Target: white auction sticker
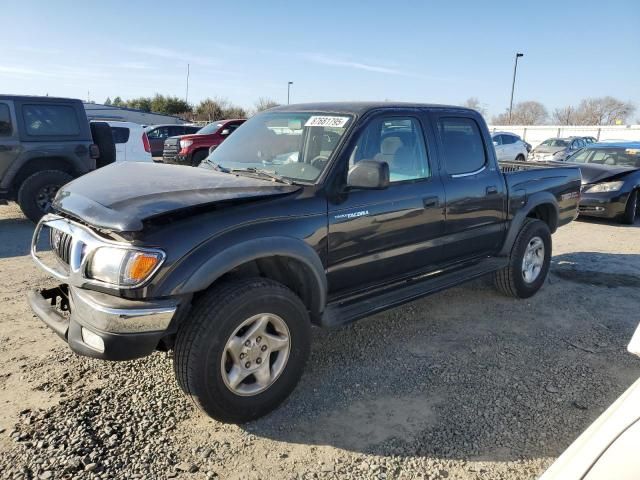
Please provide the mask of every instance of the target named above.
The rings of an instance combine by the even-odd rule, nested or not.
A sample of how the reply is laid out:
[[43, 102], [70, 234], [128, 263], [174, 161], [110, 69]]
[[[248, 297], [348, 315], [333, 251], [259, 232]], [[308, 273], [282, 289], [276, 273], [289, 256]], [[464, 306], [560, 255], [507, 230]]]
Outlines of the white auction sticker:
[[305, 124], [305, 127], [332, 127], [339, 128], [343, 127], [348, 121], [350, 117], [328, 116], [311, 116]]

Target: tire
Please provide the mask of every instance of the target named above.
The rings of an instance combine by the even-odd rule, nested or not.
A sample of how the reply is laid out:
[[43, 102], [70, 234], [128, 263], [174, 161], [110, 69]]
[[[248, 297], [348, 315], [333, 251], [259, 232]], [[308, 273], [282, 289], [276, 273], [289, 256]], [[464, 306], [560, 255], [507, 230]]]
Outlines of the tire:
[[35, 173], [25, 179], [18, 190], [17, 200], [23, 213], [32, 221], [36, 223], [47, 213], [51, 212], [51, 205], [56, 193], [60, 187], [71, 181], [73, 177], [67, 173], [59, 170], [43, 170]]
[[198, 150], [193, 154], [192, 159], [192, 163], [191, 163], [193, 167], [198, 167], [203, 160], [208, 156], [208, 151], [206, 150]]
[[[508, 266], [494, 273], [494, 282], [498, 290], [509, 296], [522, 299], [531, 297], [541, 288], [547, 276], [549, 271], [552, 248], [551, 234], [548, 225], [539, 219], [527, 219], [523, 225], [513, 245]], [[538, 269], [533, 269], [525, 274], [524, 269], [524, 260], [529, 246], [534, 247], [539, 244], [538, 239], [543, 247], [543, 252], [529, 257], [532, 261], [528, 265], [540, 263]]]
[[90, 122], [91, 133], [94, 143], [98, 146], [99, 152], [99, 156], [96, 161], [96, 168], [100, 168], [115, 162], [116, 160], [116, 150], [112, 130], [108, 123], [104, 122]]
[[621, 219], [621, 223], [633, 225], [638, 211], [638, 190], [634, 190], [630, 195], [628, 199], [626, 204], [625, 211]]
[[[178, 384], [197, 406], [211, 417], [223, 422], [241, 423], [263, 416], [278, 406], [293, 391], [301, 376], [309, 354], [310, 344], [310, 321], [306, 307], [293, 292], [278, 282], [261, 278], [249, 278], [224, 283], [209, 290], [195, 301], [189, 318], [179, 328], [175, 344], [174, 370]], [[236, 357], [245, 359], [234, 363], [232, 354], [225, 348], [236, 335], [238, 328], [255, 318], [277, 318], [285, 323], [289, 341], [284, 358], [285, 349], [271, 352], [272, 338], [284, 336], [276, 331], [267, 332], [260, 346], [260, 337], [253, 337], [248, 348], [244, 338], [237, 343], [242, 349]], [[238, 384], [235, 392], [229, 384], [233, 367], [246, 374], [245, 365], [258, 372], [260, 362], [255, 355], [267, 356], [269, 363], [267, 370], [271, 376], [265, 387], [261, 387], [257, 377], [250, 373]], [[240, 330], [239, 334], [245, 335], [247, 331]], [[265, 348], [264, 342], [269, 343], [269, 349]], [[259, 349], [268, 350], [264, 354]], [[256, 325], [251, 323], [249, 330]]]
[[522, 162], [526, 161], [525, 157], [521, 154], [520, 154], [516, 157], [515, 161]]

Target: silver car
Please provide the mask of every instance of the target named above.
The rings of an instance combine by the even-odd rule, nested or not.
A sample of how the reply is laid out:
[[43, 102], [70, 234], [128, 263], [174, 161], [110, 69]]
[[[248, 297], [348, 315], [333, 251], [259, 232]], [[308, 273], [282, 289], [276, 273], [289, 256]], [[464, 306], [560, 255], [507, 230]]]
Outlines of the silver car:
[[525, 161], [528, 154], [527, 148], [525, 143], [519, 136], [509, 132], [493, 132], [492, 138], [498, 161]]
[[569, 137], [565, 138], [550, 138], [544, 141], [532, 150], [529, 156], [529, 160], [542, 161], [563, 161], [570, 155], [574, 153], [578, 150], [586, 146], [587, 142], [581, 137]]

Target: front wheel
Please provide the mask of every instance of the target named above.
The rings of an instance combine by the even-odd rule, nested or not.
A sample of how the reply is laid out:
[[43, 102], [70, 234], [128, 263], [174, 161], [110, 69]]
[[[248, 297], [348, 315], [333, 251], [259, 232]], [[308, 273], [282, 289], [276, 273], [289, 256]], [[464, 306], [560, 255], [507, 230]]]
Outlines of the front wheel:
[[198, 167], [203, 160], [208, 157], [208, 152], [205, 150], [200, 150], [196, 152], [195, 152], [192, 157], [192, 166], [197, 167]]
[[496, 287], [505, 294], [518, 298], [528, 298], [535, 294], [542, 286], [548, 274], [550, 264], [552, 244], [550, 230], [545, 222], [535, 219], [526, 219], [513, 245], [509, 260], [509, 265], [493, 274]]
[[626, 204], [625, 211], [622, 217], [622, 223], [631, 225], [634, 223], [638, 210], [638, 190], [634, 190], [636, 191], [631, 192]]
[[523, 162], [526, 161], [525, 156], [521, 154], [519, 154], [516, 158], [515, 160], [519, 162]]
[[278, 406], [294, 389], [303, 371], [310, 349], [310, 323], [307, 309], [300, 299], [288, 288], [272, 280], [260, 278], [251, 278], [226, 283], [213, 288], [195, 301], [190, 318], [179, 328], [175, 346], [174, 369], [179, 386], [189, 395], [199, 408], [215, 419], [226, 422], [241, 423], [261, 417]]

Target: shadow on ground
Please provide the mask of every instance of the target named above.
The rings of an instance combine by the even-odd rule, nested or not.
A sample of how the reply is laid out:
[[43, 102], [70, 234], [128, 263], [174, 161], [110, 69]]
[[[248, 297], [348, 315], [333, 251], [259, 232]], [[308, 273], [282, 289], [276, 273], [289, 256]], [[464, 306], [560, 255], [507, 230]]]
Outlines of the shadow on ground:
[[[243, 427], [255, 435], [295, 444], [329, 445], [351, 451], [383, 455], [414, 456], [500, 461], [557, 456], [640, 375], [640, 362], [626, 352], [626, 345], [639, 321], [640, 290], [627, 278], [607, 290], [578, 280], [568, 282], [563, 262], [580, 262], [594, 254], [586, 252], [555, 257], [553, 270], [559, 269], [560, 275], [553, 274], [541, 292], [529, 300], [515, 300], [500, 296], [485, 279], [444, 292], [336, 330], [314, 332], [313, 351], [302, 381], [287, 403], [270, 415]], [[599, 255], [600, 269], [617, 262], [636, 263], [638, 255]], [[615, 310], [605, 311], [602, 305], [619, 304]]]

